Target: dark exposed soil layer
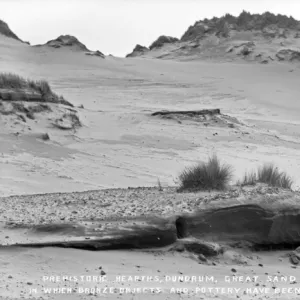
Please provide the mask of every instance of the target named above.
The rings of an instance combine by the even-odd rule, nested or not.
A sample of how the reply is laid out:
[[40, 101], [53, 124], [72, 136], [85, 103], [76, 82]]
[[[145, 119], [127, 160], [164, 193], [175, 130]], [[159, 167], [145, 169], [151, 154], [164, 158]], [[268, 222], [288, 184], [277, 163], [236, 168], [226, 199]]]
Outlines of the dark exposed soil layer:
[[[13, 223], [4, 223], [1, 229], [2, 233], [0, 237], [1, 245], [6, 246], [45, 247], [49, 246], [66, 247], [95, 250], [132, 249], [144, 249], [162, 247], [173, 245], [183, 239], [185, 250], [201, 253], [205, 255], [219, 253], [220, 249], [215, 251], [211, 243], [219, 243], [223, 245], [232, 245], [236, 243], [244, 243], [250, 246], [260, 249], [271, 247], [295, 247], [300, 245], [300, 194], [291, 191], [267, 188], [263, 189], [252, 188], [251, 192], [244, 198], [232, 192], [217, 194], [211, 197], [203, 203], [198, 201], [198, 209], [193, 213], [184, 213], [178, 212], [158, 217], [154, 215], [130, 217], [109, 218], [105, 220], [84, 218], [75, 220], [71, 222], [58, 222], [38, 224], [30, 224], [25, 222]], [[38, 201], [35, 206], [39, 206]]]
[[220, 114], [220, 109], [207, 109], [205, 110], [185, 111], [160, 111], [152, 113], [152, 116], [156, 116], [159, 115], [161, 116], [178, 114], [183, 115], [195, 116], [200, 115], [213, 115]]
[[181, 123], [184, 121], [191, 121], [201, 123], [205, 126], [217, 126], [234, 128], [238, 125], [242, 124], [235, 118], [227, 115], [221, 114], [220, 109], [204, 109], [202, 110], [180, 111], [158, 111], [151, 114], [151, 116], [156, 116], [165, 119], [173, 120], [179, 122], [177, 123]]

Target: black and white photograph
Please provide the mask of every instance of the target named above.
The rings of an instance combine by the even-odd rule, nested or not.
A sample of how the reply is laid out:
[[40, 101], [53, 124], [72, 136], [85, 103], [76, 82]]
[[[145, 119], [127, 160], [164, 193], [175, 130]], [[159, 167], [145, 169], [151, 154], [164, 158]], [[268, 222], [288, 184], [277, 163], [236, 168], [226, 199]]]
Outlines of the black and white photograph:
[[300, 0], [0, 0], [0, 300], [179, 300], [183, 299], [216, 300], [300, 300]]

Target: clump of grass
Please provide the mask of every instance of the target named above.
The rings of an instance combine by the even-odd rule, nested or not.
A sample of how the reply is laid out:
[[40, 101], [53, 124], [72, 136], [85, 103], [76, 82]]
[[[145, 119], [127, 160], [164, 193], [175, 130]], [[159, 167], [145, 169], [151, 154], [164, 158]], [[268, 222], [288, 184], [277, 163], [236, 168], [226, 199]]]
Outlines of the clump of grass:
[[28, 83], [29, 87], [38, 92], [43, 96], [52, 95], [58, 97], [57, 95], [53, 93], [48, 82], [44, 80], [36, 81], [28, 80]]
[[25, 89], [23, 88], [31, 89], [43, 95], [47, 95], [51, 94], [55, 95], [52, 91], [50, 87], [48, 82], [44, 80], [37, 81], [26, 79], [18, 75], [11, 73], [0, 73], [0, 88], [3, 89]]
[[260, 182], [268, 184], [272, 186], [280, 187], [285, 188], [291, 189], [291, 187], [293, 183], [293, 181], [290, 176], [289, 176], [284, 172], [280, 172], [277, 167], [276, 167], [272, 164], [265, 164], [260, 168], [258, 169], [257, 176], [257, 181]]
[[0, 88], [14, 89], [18, 89], [25, 88], [27, 84], [26, 80], [20, 76], [12, 73], [0, 73]]
[[46, 80], [41, 80], [33, 81], [35, 80], [26, 79], [18, 75], [11, 73], [0, 73], [0, 89], [25, 90], [30, 90], [37, 93], [41, 95], [41, 99], [46, 102], [60, 103], [66, 105], [74, 107], [71, 103], [67, 101], [61, 96], [59, 96], [53, 92], [49, 84]]
[[292, 178], [284, 172], [280, 172], [277, 167], [272, 164], [264, 164], [262, 167], [258, 168], [257, 172], [253, 172], [245, 175], [241, 183], [242, 186], [250, 185], [254, 185], [259, 182], [267, 184], [271, 186], [284, 188], [289, 189], [291, 189], [293, 182]]
[[225, 164], [221, 164], [220, 161], [216, 155], [211, 156], [207, 163], [200, 163], [194, 166], [184, 169], [179, 176], [180, 186], [178, 191], [191, 190], [224, 190], [229, 183], [232, 178], [232, 173], [233, 169], [231, 165]]

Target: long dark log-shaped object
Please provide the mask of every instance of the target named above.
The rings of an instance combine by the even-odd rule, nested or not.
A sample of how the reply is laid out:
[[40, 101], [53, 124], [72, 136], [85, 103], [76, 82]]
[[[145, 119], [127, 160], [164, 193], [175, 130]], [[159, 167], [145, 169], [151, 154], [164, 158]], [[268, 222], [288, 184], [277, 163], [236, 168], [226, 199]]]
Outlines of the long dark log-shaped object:
[[152, 113], [152, 116], [163, 115], [177, 114], [198, 115], [211, 115], [220, 114], [220, 109], [206, 109], [204, 110], [183, 111], [159, 111]]

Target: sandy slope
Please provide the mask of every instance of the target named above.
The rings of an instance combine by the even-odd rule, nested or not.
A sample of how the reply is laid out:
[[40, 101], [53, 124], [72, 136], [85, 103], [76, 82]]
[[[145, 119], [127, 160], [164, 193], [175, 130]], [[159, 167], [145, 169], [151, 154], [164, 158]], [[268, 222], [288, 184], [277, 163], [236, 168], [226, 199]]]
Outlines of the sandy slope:
[[[299, 100], [298, 79], [300, 70], [290, 65], [279, 64], [265, 65], [237, 64], [202, 62], [187, 62], [163, 61], [147, 59], [126, 59], [110, 57], [103, 59], [88, 57], [80, 53], [73, 53], [41, 47], [35, 48], [1, 37], [1, 56], [0, 65], [2, 70], [16, 72], [27, 77], [48, 79], [56, 92], [64, 95], [66, 99], [78, 105], [83, 104], [85, 108], [78, 111], [85, 126], [76, 133], [65, 134], [50, 128], [42, 128], [37, 124], [33, 131], [47, 131], [50, 135], [51, 141], [47, 143], [48, 152], [32, 151], [32, 147], [26, 147], [26, 128], [8, 128], [9, 132], [17, 130], [25, 134], [18, 137], [18, 142], [23, 144], [24, 148], [16, 147], [17, 140], [2, 129], [0, 149], [1, 153], [1, 195], [42, 192], [60, 191], [86, 190], [95, 188], [136, 186], [156, 184], [158, 178], [165, 184], [174, 184], [179, 171], [185, 166], [206, 158], [214, 150], [225, 160], [235, 166], [237, 177], [241, 176], [245, 170], [257, 166], [262, 162], [273, 161], [294, 176], [297, 188], [299, 184], [298, 176], [300, 167], [299, 146]], [[211, 107], [220, 108], [222, 112], [238, 118], [244, 125], [237, 130], [225, 128], [206, 127], [187, 122], [181, 124], [167, 120], [149, 117], [151, 112], [161, 109], [198, 109]]]
[[[13, 72], [36, 79], [45, 78], [53, 85], [54, 90], [76, 105], [83, 104], [85, 109], [78, 109], [84, 127], [76, 132], [64, 132], [43, 126], [39, 123], [31, 125], [31, 131], [19, 125], [6, 126], [0, 118], [0, 195], [72, 191], [79, 191], [98, 188], [154, 185], [159, 177], [163, 185], [173, 184], [179, 171], [185, 166], [206, 158], [215, 150], [221, 158], [234, 165], [237, 178], [246, 170], [268, 161], [275, 162], [295, 178], [295, 188], [299, 187], [300, 156], [299, 97], [298, 80], [300, 70], [288, 64], [259, 65], [224, 63], [159, 61], [148, 59], [128, 59], [108, 57], [104, 60], [79, 54], [45, 48], [34, 48], [0, 36], [0, 70]], [[243, 266], [227, 257], [212, 266], [201, 265], [188, 255], [170, 253], [158, 254], [127, 252], [89, 252], [74, 250], [48, 249], [2, 250], [0, 258], [0, 296], [14, 298], [31, 298], [28, 287], [41, 289], [43, 275], [54, 275], [99, 274], [100, 265], [109, 276], [123, 275], [152, 274], [205, 274], [217, 276], [222, 287], [229, 287], [223, 280], [225, 275], [230, 275], [234, 267], [240, 275], [252, 274], [262, 276], [279, 274], [296, 275], [298, 269], [291, 268], [287, 258], [278, 259], [284, 253], [275, 253], [271, 256], [259, 253], [260, 260], [250, 253], [249, 267]], [[173, 121], [150, 117], [151, 112], [162, 109], [198, 109], [203, 108], [220, 108], [222, 112], [237, 118], [242, 124], [234, 128], [210, 126], [206, 127], [189, 121], [180, 123]], [[90, 299], [95, 297], [88, 295], [52, 295], [42, 297], [50, 299]], [[31, 132], [48, 132], [51, 138], [48, 142], [36, 141]], [[108, 296], [117, 299], [147, 299], [147, 295], [112, 295]], [[266, 299], [272, 295], [238, 295], [242, 299]], [[182, 297], [168, 294], [149, 296], [154, 299], [178, 299]], [[272, 299], [300, 298], [294, 292], [279, 296], [275, 295]], [[280, 283], [285, 287], [296, 287], [300, 284]], [[204, 299], [216, 298], [213, 295], [198, 295]], [[225, 300], [229, 293], [216, 297]], [[188, 297], [194, 300], [195, 296], [190, 290]], [[22, 133], [17, 137], [11, 133], [17, 131]], [[135, 286], [125, 281], [124, 286]], [[164, 288], [169, 288], [171, 284], [163, 284]], [[145, 282], [138, 282], [143, 288]], [[180, 287], [180, 283], [176, 283], [175, 288]], [[103, 298], [108, 295], [98, 295]]]

